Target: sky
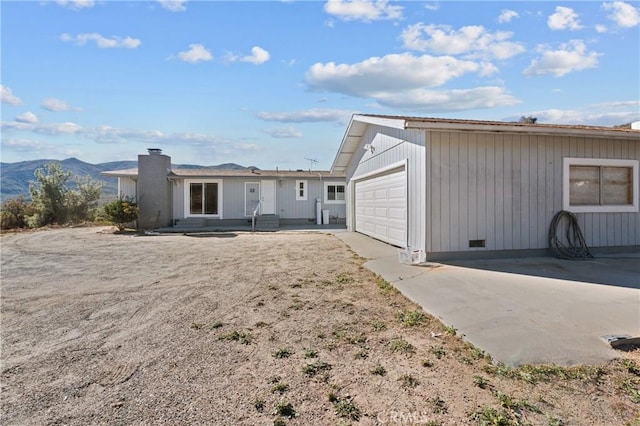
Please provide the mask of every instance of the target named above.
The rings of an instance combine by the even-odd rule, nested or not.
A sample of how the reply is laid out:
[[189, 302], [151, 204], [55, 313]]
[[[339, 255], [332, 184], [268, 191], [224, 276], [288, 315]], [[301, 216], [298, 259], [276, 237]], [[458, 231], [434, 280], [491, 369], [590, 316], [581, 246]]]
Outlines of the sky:
[[523, 116], [535, 116], [539, 123], [600, 125], [611, 126], [640, 120], [640, 2], [606, 1], [434, 1], [340, 0], [318, 1], [116, 1], [82, 0], [1, 1], [1, 160], [5, 162], [74, 157], [92, 163], [135, 159], [149, 148], [160, 148], [177, 164], [213, 165], [230, 162], [267, 169], [329, 169], [353, 113], [490, 120], [516, 121]]

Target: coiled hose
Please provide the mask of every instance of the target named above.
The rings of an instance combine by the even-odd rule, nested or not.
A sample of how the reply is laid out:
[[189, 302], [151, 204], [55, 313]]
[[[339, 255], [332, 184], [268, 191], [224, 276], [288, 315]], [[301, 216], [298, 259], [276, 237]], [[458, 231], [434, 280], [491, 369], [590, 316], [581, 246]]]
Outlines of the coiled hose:
[[[570, 212], [566, 211], [560, 211], [553, 218], [550, 226], [548, 238], [549, 242], [549, 248], [554, 256], [563, 259], [570, 259], [572, 260], [593, 258], [586, 243], [578, 223], [576, 216]], [[566, 219], [568, 222], [566, 226], [566, 243], [562, 241], [558, 237], [558, 233], [563, 225], [563, 219]]]

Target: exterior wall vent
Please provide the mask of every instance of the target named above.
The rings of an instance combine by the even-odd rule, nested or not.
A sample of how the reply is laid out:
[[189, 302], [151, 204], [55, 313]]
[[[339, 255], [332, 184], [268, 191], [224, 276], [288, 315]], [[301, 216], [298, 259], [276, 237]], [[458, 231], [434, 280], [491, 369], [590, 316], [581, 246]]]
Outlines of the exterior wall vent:
[[485, 248], [486, 246], [486, 240], [469, 240], [469, 247], [472, 248]]

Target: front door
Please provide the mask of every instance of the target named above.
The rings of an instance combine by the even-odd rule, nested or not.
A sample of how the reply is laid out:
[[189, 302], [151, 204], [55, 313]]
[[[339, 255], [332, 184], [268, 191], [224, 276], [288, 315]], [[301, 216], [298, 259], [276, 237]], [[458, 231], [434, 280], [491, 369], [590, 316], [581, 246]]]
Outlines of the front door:
[[261, 183], [261, 192], [260, 196], [261, 206], [261, 214], [275, 214], [275, 210], [276, 208], [275, 204], [276, 182], [263, 180]]
[[245, 185], [245, 216], [252, 216], [255, 209], [259, 206], [260, 200], [260, 183], [256, 182], [246, 182]]

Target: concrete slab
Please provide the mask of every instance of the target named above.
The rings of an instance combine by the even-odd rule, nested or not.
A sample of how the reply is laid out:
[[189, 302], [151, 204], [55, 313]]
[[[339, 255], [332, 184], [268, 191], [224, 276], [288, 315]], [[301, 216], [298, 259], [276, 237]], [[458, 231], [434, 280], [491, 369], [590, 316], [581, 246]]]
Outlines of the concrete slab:
[[511, 365], [538, 363], [569, 365], [602, 363], [620, 356], [601, 336], [618, 335], [640, 336], [640, 254], [601, 257], [585, 261], [572, 261], [553, 258], [537, 258], [461, 261], [426, 266], [400, 265], [396, 248], [360, 234], [347, 232], [336, 235], [360, 255], [370, 260], [364, 265], [391, 283], [410, 299], [448, 325], [456, 328], [469, 342], [491, 354], [494, 360]]

